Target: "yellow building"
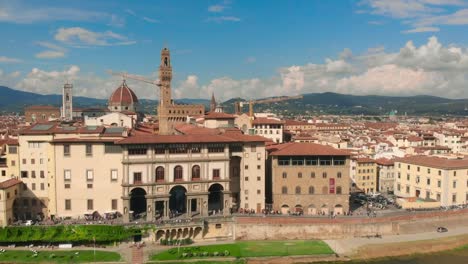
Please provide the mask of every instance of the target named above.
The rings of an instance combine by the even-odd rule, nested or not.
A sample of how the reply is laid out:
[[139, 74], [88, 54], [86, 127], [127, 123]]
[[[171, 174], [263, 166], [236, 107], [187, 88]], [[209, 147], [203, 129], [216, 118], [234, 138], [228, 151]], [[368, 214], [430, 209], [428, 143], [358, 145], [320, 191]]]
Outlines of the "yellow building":
[[356, 163], [355, 186], [358, 189], [366, 193], [373, 193], [377, 192], [378, 188], [377, 169], [377, 164], [374, 160], [367, 158], [356, 158]]
[[416, 198], [439, 201], [442, 206], [446, 206], [464, 204], [468, 201], [468, 159], [448, 159], [430, 156], [413, 156], [400, 159], [396, 161], [396, 172], [394, 193], [398, 196], [406, 198]]
[[21, 181], [14, 179], [10, 179], [0, 183], [0, 226], [2, 227], [10, 224], [14, 221], [13, 210], [14, 203], [16, 198], [20, 195], [21, 189]]
[[5, 150], [6, 166], [7, 167], [6, 171], [6, 175], [5, 175], [8, 179], [14, 177], [19, 177], [19, 153], [18, 146], [19, 148], [18, 140], [14, 139], [8, 139], [6, 142], [5, 146]]

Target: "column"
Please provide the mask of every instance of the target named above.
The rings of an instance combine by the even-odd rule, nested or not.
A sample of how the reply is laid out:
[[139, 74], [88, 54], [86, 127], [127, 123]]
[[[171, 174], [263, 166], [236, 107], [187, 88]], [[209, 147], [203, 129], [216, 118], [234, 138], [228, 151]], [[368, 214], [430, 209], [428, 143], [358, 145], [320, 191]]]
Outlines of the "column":
[[147, 198], [147, 210], [146, 221], [154, 221], [155, 209], [155, 202], [154, 198]]
[[164, 219], [169, 219], [169, 201], [170, 200], [166, 199], [164, 201]]
[[129, 198], [123, 198], [123, 206], [124, 210], [123, 215], [123, 219], [124, 223], [126, 223], [130, 222], [129, 212], [130, 210], [130, 203]]

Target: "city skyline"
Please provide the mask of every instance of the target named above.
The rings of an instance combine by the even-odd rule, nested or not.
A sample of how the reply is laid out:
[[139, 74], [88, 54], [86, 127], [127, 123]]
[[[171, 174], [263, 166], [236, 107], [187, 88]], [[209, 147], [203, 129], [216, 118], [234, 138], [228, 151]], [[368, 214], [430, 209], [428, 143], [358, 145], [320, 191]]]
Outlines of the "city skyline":
[[[173, 98], [208, 98], [213, 91], [221, 100], [237, 97], [256, 98], [278, 95], [291, 95], [315, 92], [334, 92], [350, 94], [413, 95], [425, 94], [454, 98], [467, 98], [468, 94], [466, 87], [468, 64], [467, 36], [463, 33], [468, 23], [468, 1], [436, 1], [432, 0], [402, 1], [370, 0], [366, 1], [299, 1], [271, 4], [265, 1], [250, 3], [245, 1], [151, 2], [134, 3], [123, 1], [115, 3], [71, 2], [66, 6], [56, 1], [0, 2], [0, 24], [6, 41], [0, 44], [0, 84], [21, 90], [46, 94], [59, 94], [64, 81], [74, 82], [76, 95], [100, 98], [106, 98], [121, 82], [119, 78], [108, 75], [105, 70], [126, 71], [156, 79], [160, 48], [166, 46], [171, 49], [174, 71]], [[139, 98], [158, 98], [154, 87], [136, 82], [128, 82]]]

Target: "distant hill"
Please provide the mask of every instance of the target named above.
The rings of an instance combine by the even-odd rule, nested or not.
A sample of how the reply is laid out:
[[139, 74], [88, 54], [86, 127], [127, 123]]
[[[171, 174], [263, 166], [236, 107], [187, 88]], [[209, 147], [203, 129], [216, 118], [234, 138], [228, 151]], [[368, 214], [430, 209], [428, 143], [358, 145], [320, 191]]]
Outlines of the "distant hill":
[[[4, 86], [0, 86], [0, 111], [5, 112], [17, 112], [22, 113], [25, 107], [32, 105], [44, 105], [61, 106], [62, 102], [62, 96], [57, 94], [44, 95], [12, 89]], [[86, 97], [74, 96], [73, 101], [75, 107], [80, 107], [84, 108], [91, 107], [106, 107], [107, 103], [107, 99], [99, 99]], [[140, 99], [140, 102], [142, 110], [147, 113], [154, 113], [158, 102], [157, 100], [144, 99]], [[180, 99], [175, 101], [180, 104], [204, 104], [205, 106], [209, 106], [209, 99]]]
[[[468, 115], [468, 99], [450, 99], [433, 96], [422, 95], [406, 97], [369, 95], [363, 96], [342, 94], [327, 92], [325, 93], [314, 93], [304, 94], [302, 98], [274, 103], [262, 104], [254, 104], [255, 111], [269, 111], [292, 116], [305, 113], [314, 114], [354, 114], [377, 115], [388, 114], [390, 111], [397, 110], [398, 114], [421, 115], [442, 115], [446, 114], [459, 115]], [[238, 98], [234, 98], [223, 103], [225, 110], [229, 112], [233, 111], [235, 101], [243, 101], [244, 99]], [[246, 105], [243, 112], [247, 111]]]

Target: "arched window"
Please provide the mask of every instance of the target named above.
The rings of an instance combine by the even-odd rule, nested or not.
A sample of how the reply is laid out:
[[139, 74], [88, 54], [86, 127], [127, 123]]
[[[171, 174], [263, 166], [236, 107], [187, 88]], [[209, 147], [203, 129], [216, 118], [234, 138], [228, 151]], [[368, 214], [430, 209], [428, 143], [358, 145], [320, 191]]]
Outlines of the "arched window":
[[296, 194], [301, 194], [301, 187], [300, 186], [296, 186], [295, 191]]
[[287, 178], [287, 173], [285, 172], [282, 173], [282, 178]]
[[298, 178], [302, 178], [302, 172], [299, 172], [298, 174]]
[[342, 177], [342, 173], [340, 172], [337, 173], [337, 178], [341, 178]]
[[310, 186], [309, 189], [309, 194], [314, 194], [315, 192], [315, 190], [313, 186]]
[[311, 178], [315, 178], [315, 172], [311, 172], [310, 176]]
[[342, 194], [342, 187], [341, 186], [337, 186], [336, 189], [336, 194]]
[[156, 169], [156, 182], [160, 182], [164, 181], [165, 177], [164, 172], [164, 168], [162, 166], [158, 166]]
[[323, 178], [327, 178], [327, 173], [325, 172], [323, 172], [322, 175]]
[[284, 186], [282, 188], [282, 194], [287, 194], [287, 188], [288, 187]]
[[196, 165], [195, 164], [192, 168], [192, 180], [199, 180], [200, 178], [200, 166]]
[[174, 181], [182, 181], [183, 179], [183, 171], [182, 167], [178, 165], [174, 169]]

